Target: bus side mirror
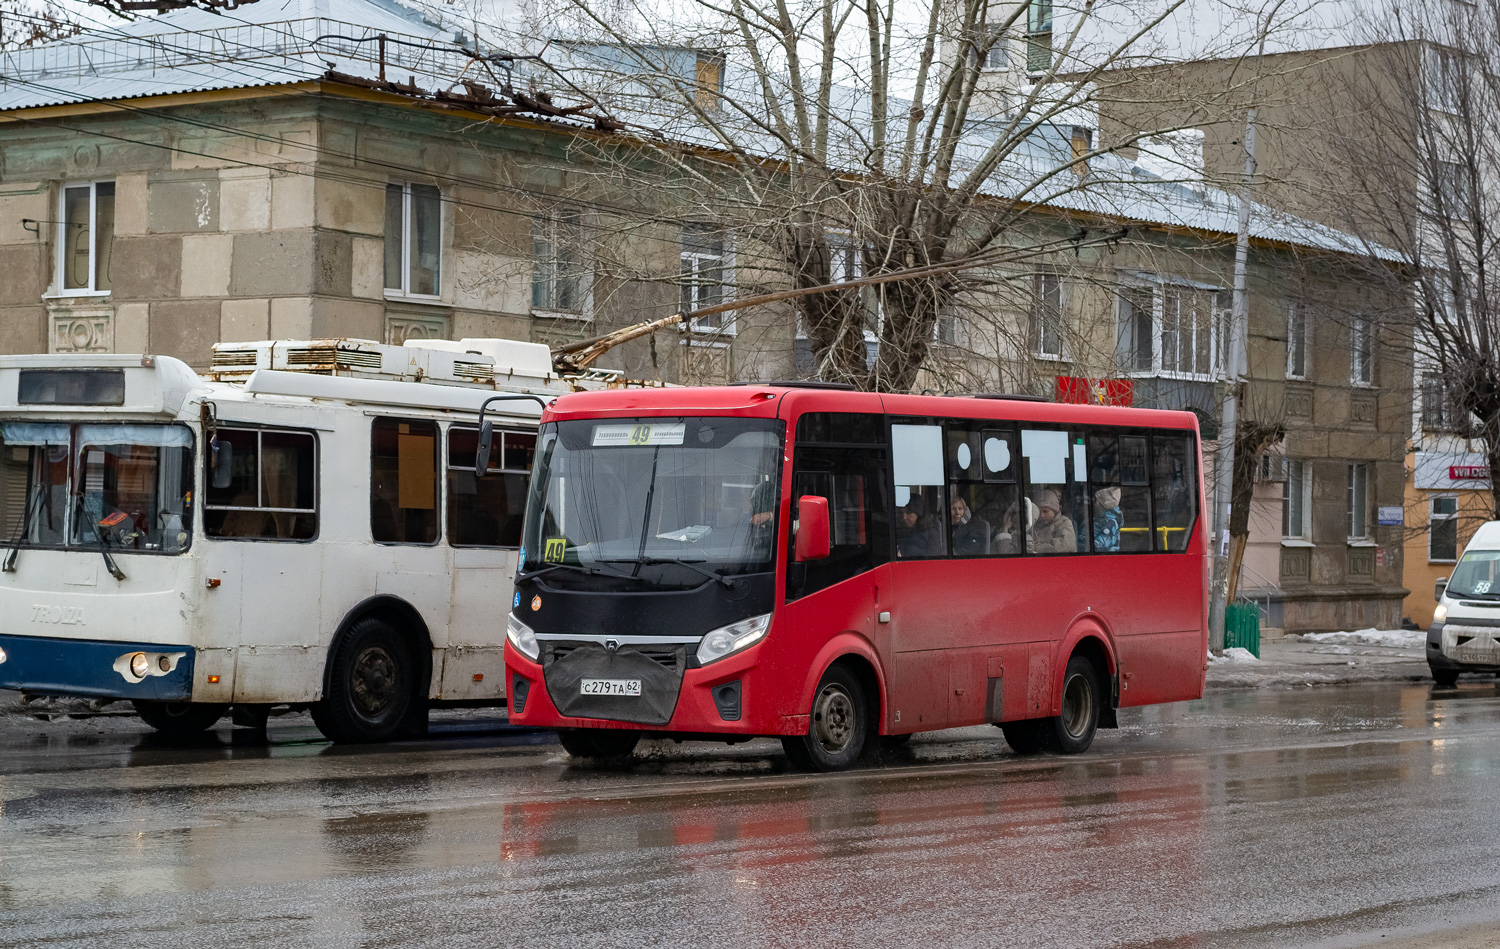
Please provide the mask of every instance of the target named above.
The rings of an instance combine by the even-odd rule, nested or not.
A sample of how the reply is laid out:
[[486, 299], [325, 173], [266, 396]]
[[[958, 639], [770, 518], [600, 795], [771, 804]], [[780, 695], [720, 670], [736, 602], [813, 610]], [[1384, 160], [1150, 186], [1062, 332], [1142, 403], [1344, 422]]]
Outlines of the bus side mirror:
[[798, 499], [798, 524], [795, 537], [795, 561], [800, 562], [823, 559], [829, 556], [831, 551], [830, 525], [827, 499], [819, 496], [804, 496]]
[[232, 480], [232, 443], [214, 439], [210, 447], [211, 457], [211, 487], [221, 490], [229, 487]]
[[491, 451], [491, 445], [493, 434], [493, 424], [488, 420], [481, 422], [476, 453], [475, 473], [477, 478], [483, 478], [487, 472]]
[[1434, 596], [1436, 601], [1441, 601], [1446, 589], [1448, 582], [1448, 577], [1436, 579], [1434, 589]]

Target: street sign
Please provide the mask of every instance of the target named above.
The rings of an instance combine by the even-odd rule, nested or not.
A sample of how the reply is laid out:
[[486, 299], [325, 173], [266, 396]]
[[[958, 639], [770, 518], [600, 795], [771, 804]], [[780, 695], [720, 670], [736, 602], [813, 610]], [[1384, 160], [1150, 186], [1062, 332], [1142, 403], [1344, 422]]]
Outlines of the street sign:
[[1401, 526], [1404, 522], [1404, 514], [1402, 506], [1382, 506], [1378, 507], [1377, 523], [1382, 526]]

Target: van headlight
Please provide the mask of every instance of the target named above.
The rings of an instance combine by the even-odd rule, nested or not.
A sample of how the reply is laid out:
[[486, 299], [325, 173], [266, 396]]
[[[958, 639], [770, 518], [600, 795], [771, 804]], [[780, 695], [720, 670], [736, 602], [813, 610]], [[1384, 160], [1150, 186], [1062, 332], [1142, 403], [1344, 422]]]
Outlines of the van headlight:
[[528, 658], [536, 661], [539, 656], [539, 646], [534, 631], [522, 622], [513, 614], [508, 613], [506, 635], [512, 646]]
[[702, 639], [696, 653], [700, 665], [705, 665], [742, 650], [763, 638], [767, 631], [772, 617], [771, 612], [736, 622], [709, 632]]
[[1448, 610], [1447, 604], [1440, 604], [1435, 607], [1433, 618], [1434, 623], [1444, 623]]

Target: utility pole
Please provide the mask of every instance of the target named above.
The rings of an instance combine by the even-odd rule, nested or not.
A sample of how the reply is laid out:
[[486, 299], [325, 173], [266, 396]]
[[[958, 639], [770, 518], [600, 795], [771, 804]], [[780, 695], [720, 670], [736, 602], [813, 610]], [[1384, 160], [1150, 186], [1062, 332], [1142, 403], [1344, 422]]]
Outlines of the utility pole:
[[1247, 370], [1248, 305], [1247, 270], [1252, 181], [1256, 170], [1256, 107], [1248, 108], [1244, 138], [1245, 160], [1239, 197], [1238, 227], [1233, 279], [1231, 322], [1221, 417], [1217, 463], [1215, 467], [1214, 569], [1210, 615], [1211, 645], [1222, 649], [1224, 641], [1224, 619], [1228, 587], [1229, 520], [1231, 509], [1235, 445], [1244, 375]]

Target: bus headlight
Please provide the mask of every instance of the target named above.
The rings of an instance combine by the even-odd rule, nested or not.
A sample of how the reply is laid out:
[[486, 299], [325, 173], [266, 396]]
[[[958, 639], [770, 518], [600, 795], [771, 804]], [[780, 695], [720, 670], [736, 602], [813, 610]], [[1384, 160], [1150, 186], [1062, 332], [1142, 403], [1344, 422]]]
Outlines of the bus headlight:
[[1445, 621], [1448, 610], [1447, 604], [1440, 604], [1434, 609], [1433, 619], [1435, 623], [1441, 623]]
[[508, 613], [506, 635], [512, 646], [528, 658], [536, 661], [539, 656], [539, 646], [534, 631], [523, 623], [513, 614]]
[[760, 640], [768, 630], [772, 615], [768, 613], [740, 621], [714, 630], [706, 634], [701, 641], [696, 653], [699, 664], [704, 665], [716, 661], [741, 650]]
[[130, 673], [138, 679], [144, 679], [150, 671], [149, 661], [144, 653], [136, 653], [130, 657], [129, 664]]

